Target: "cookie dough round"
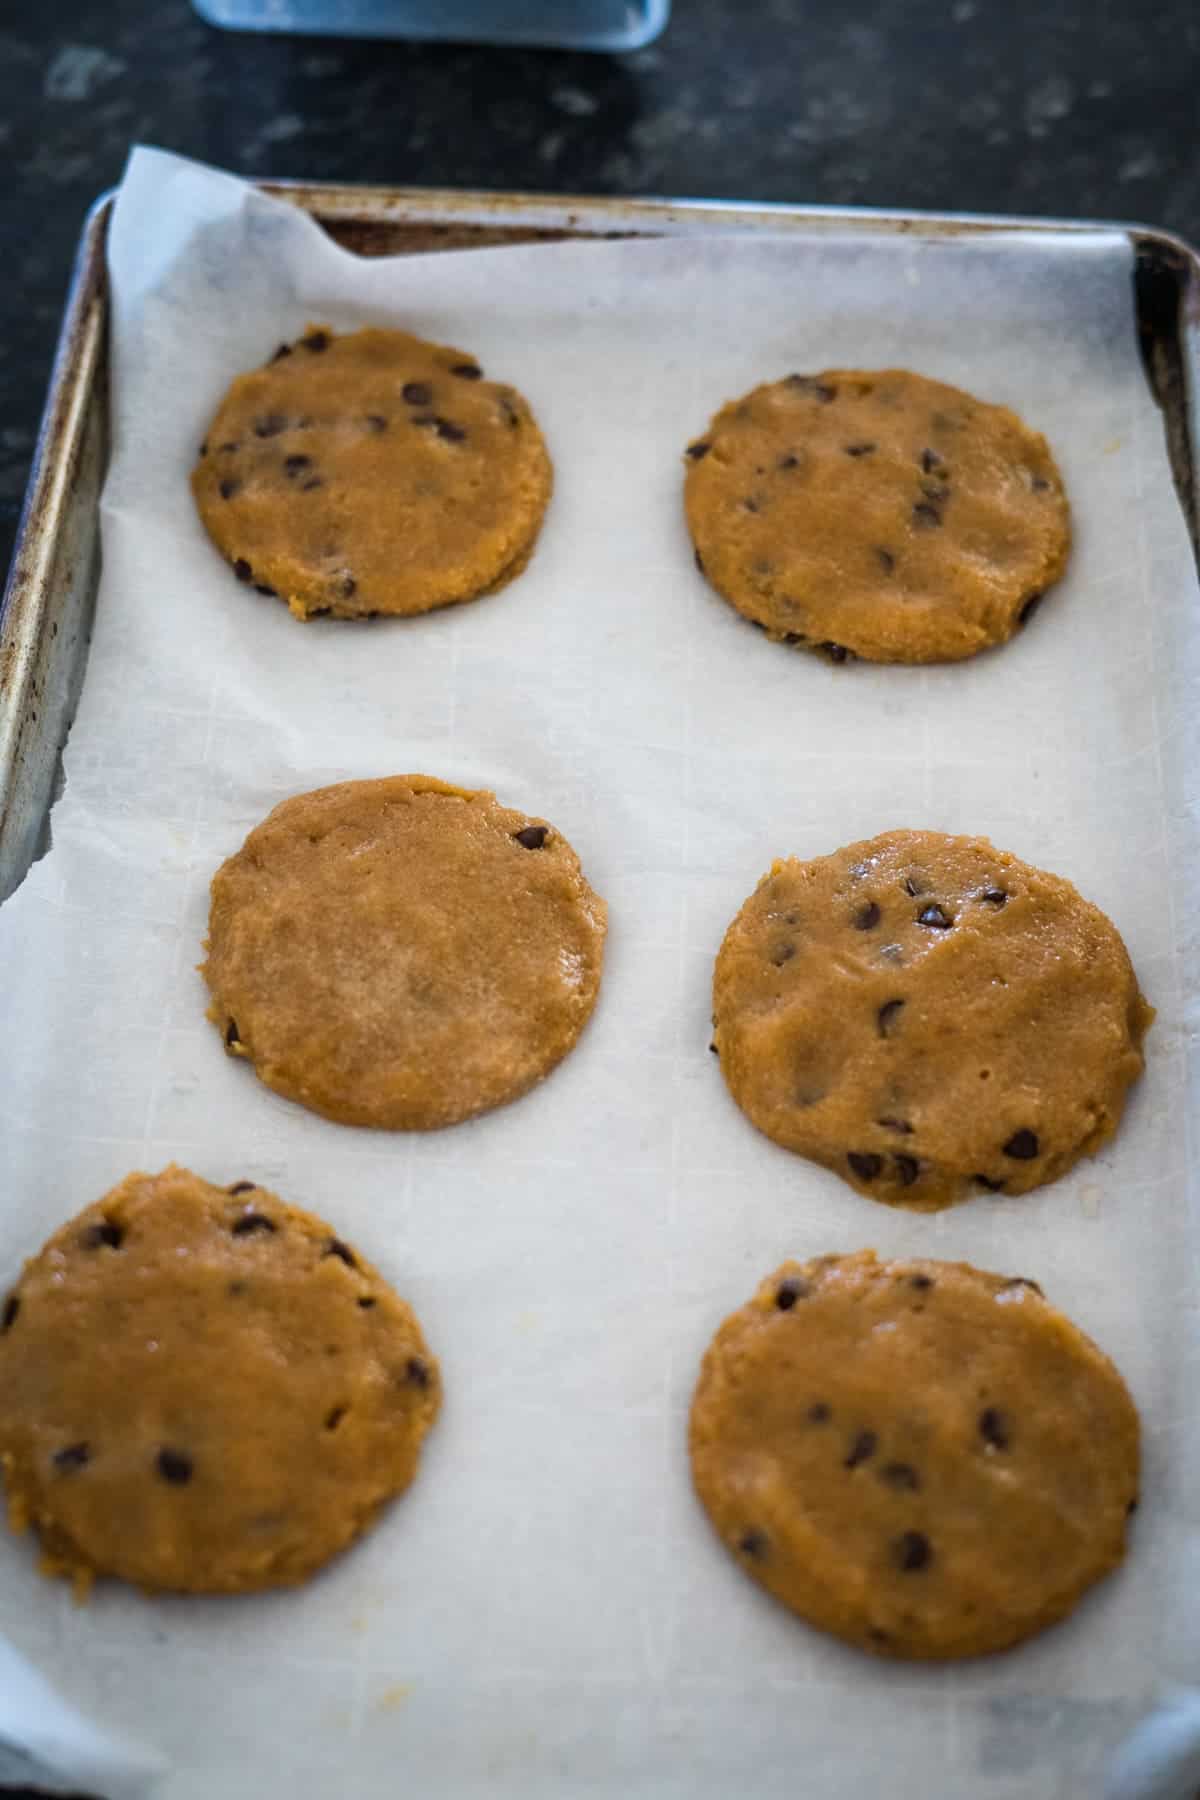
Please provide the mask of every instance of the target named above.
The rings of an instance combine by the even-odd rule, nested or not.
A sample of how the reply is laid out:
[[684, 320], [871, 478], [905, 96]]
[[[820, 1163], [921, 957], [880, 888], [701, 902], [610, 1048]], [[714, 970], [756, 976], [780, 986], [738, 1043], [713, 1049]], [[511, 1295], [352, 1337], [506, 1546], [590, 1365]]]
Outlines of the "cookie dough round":
[[851, 655], [877, 662], [922, 663], [959, 660], [1010, 638], [1030, 616], [1045, 589], [1063, 573], [1070, 545], [1070, 521], [1062, 481], [1045, 440], [1009, 410], [908, 371], [832, 370], [769, 383], [726, 405], [687, 452], [685, 511], [701, 569], [722, 597], [776, 640], [820, 650], [839, 663]]
[[960, 1262], [881, 1262], [866, 1252], [784, 1265], [719, 1330], [704, 1359], [690, 1415], [690, 1453], [695, 1488], [720, 1537], [747, 1573], [808, 1622], [868, 1651], [903, 1658], [956, 1658], [1008, 1648], [1066, 1615], [1088, 1588], [1120, 1563], [1138, 1491], [1140, 1425], [1117, 1368], [1028, 1281], [984, 1273]]
[[607, 908], [586, 882], [574, 850], [554, 827], [499, 804], [491, 793], [466, 791], [428, 777], [415, 775], [340, 784], [295, 797], [276, 807], [214, 877], [205, 976], [213, 997], [209, 1012], [231, 1054], [250, 1059], [259, 1078], [275, 1091], [341, 1123], [392, 1129], [428, 1129], [452, 1124], [514, 1099], [544, 1077], [572, 1049], [595, 1005], [601, 972]]
[[45, 1573], [70, 1577], [84, 1593], [95, 1575], [113, 1575], [147, 1589], [234, 1593], [300, 1583], [371, 1525], [383, 1504], [409, 1486], [440, 1398], [439, 1374], [413, 1313], [365, 1260], [321, 1221], [245, 1180], [225, 1190], [173, 1165], [157, 1175], [135, 1173], [60, 1229], [28, 1264], [0, 1314], [0, 1451], [13, 1529], [37, 1528]]
[[267, 366], [236, 378], [212, 421], [191, 479], [204, 527], [241, 580], [284, 599], [296, 617], [410, 615], [493, 592], [520, 572], [532, 552], [551, 491], [552, 465], [530, 407], [516, 390], [486, 379], [473, 356], [393, 330], [368, 329], [337, 337], [327, 327], [311, 327], [299, 343], [281, 346]]
[[1125, 946], [1111, 922], [1067, 882], [997, 850], [986, 840], [902, 829], [813, 860], [777, 861], [732, 921], [716, 960], [713, 996], [716, 1052], [732, 1095], [754, 1124], [775, 1142], [827, 1166], [866, 1196], [923, 1210], [937, 1210], [982, 1189], [1016, 1195], [1055, 1179], [1114, 1135], [1129, 1086], [1143, 1071], [1142, 1039], [1155, 1014], [1140, 994]]

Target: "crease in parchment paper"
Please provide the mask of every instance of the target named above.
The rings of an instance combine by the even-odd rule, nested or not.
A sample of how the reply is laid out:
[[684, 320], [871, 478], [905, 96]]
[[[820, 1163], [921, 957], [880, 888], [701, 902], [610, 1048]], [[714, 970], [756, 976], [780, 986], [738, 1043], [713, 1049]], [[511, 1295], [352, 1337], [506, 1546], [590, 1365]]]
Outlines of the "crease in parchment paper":
[[[62, 1219], [133, 1169], [180, 1161], [221, 1183], [248, 1176], [338, 1223], [413, 1304], [444, 1367], [446, 1404], [412, 1489], [362, 1544], [304, 1590], [243, 1600], [148, 1597], [103, 1583], [86, 1609], [36, 1576], [28, 1542], [0, 1544], [1, 1629], [69, 1705], [164, 1756], [164, 1800], [413, 1793], [721, 1800], [733, 1792], [859, 1800], [885, 1770], [892, 1800], [1079, 1800], [1099, 1793], [1141, 1720], [1200, 1670], [1200, 1466], [1195, 1103], [1198, 645], [1195, 574], [1137, 350], [1127, 241], [1116, 231], [1047, 239], [1014, 231], [944, 244], [872, 231], [536, 246], [370, 262], [347, 256], [293, 208], [161, 152], [137, 151], [122, 186], [111, 233], [114, 456], [103, 503], [104, 570], [94, 639], [49, 853], [0, 913], [8, 1053], [0, 1093], [0, 1262], [12, 1271]], [[783, 1257], [862, 1248], [956, 1258], [1035, 1278], [1121, 1365], [1145, 1421], [1145, 1483], [1128, 1562], [1062, 1626], [1005, 1657], [943, 1667], [881, 1663], [811, 1632], [746, 1581], [711, 1534], [687, 1483], [686, 1410], [700, 1356], [715, 1327]], [[776, 855], [810, 856], [899, 824], [976, 833], [1070, 878], [1117, 922], [1157, 1012], [1145, 1075], [1113, 1144], [1053, 1187], [924, 1217], [880, 1207], [757, 1135], [729, 1100], [707, 1046], [711, 962], [726, 923]], [[198, 973], [211, 872], [279, 798], [332, 780], [415, 770], [482, 787], [562, 828], [611, 911], [608, 962], [597, 1012], [575, 1053], [534, 1093], [487, 1118], [428, 1137], [346, 1131], [276, 1098], [221, 1052]], [[953, 669], [835, 668], [766, 642], [711, 593], [693, 566], [680, 501], [682, 451], [727, 398], [791, 369], [909, 366], [1012, 406], [1050, 438], [1072, 496], [1077, 538], [1069, 573], [1016, 642]], [[390, 322], [469, 351], [530, 398], [556, 462], [556, 491], [530, 568], [498, 596], [416, 620], [305, 624], [236, 583], [196, 521], [186, 476], [221, 391], [309, 323]]]

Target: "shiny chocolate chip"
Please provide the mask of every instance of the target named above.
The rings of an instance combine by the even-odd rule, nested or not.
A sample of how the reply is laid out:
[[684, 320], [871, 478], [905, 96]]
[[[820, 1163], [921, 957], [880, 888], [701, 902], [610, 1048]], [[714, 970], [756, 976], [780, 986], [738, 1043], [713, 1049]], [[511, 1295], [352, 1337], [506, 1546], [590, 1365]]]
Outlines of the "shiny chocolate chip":
[[946, 930], [952, 928], [953, 920], [939, 904], [932, 904], [923, 908], [917, 915], [917, 922], [931, 929]]
[[544, 825], [529, 825], [512, 834], [513, 838], [524, 847], [529, 850], [539, 850], [544, 846], [548, 835], [548, 827]]

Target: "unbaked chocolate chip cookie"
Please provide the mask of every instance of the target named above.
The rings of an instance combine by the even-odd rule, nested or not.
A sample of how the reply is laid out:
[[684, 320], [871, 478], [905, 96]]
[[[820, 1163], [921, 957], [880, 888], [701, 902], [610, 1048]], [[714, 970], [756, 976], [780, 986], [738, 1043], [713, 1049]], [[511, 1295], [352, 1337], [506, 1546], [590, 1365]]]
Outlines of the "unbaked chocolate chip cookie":
[[1143, 1070], [1142, 1040], [1155, 1014], [1140, 993], [1125, 947], [1112, 923], [1063, 879], [1025, 864], [982, 839], [897, 830], [809, 862], [777, 861], [730, 925], [716, 960], [713, 995], [716, 1051], [732, 1095], [754, 1124], [776, 1142], [825, 1165], [870, 1197], [923, 1210], [939, 1209], [980, 1190], [1018, 1194], [1054, 1179], [1113, 1136], [1128, 1088]]
[[213, 996], [209, 1012], [231, 1054], [249, 1059], [261, 1080], [284, 1096], [342, 1123], [394, 1129], [428, 1129], [457, 1122], [513, 1099], [544, 1077], [573, 1047], [595, 1005], [601, 972], [607, 908], [586, 882], [572, 846], [551, 825], [500, 805], [491, 793], [465, 791], [428, 777], [414, 775], [340, 784], [295, 797], [279, 805], [214, 876], [204, 975]]
[[299, 1583], [371, 1525], [383, 1504], [409, 1486], [440, 1399], [439, 1373], [412, 1312], [363, 1258], [322, 1221], [245, 1180], [223, 1190], [174, 1165], [157, 1175], [135, 1173], [60, 1229], [28, 1264], [0, 1313], [0, 1451], [13, 1529], [37, 1528], [44, 1573], [69, 1577], [84, 1594], [96, 1575], [113, 1575], [148, 1589], [234, 1593]]
[[1069, 513], [1061, 479], [1044, 438], [1027, 428], [1013, 412], [908, 371], [829, 371], [771, 382], [724, 406], [686, 454], [685, 510], [699, 565], [719, 594], [774, 639], [823, 652], [837, 663], [854, 656], [878, 662], [920, 663], [958, 660], [1012, 637], [1064, 569], [1070, 545]]
[[493, 591], [520, 573], [532, 551], [551, 491], [552, 466], [530, 407], [516, 390], [486, 379], [473, 356], [393, 330], [368, 329], [344, 336], [313, 326], [297, 344], [281, 346], [266, 366], [235, 379], [210, 426], [192, 477], [193, 493], [206, 529], [241, 581], [282, 598], [297, 617], [414, 614]]
[[1065, 1616], [1087, 1588], [1121, 1563], [1139, 1481], [1139, 1425], [1134, 1405], [1115, 1366], [1028, 1281], [984, 1273], [960, 1262], [881, 1262], [869, 1251], [784, 1265], [719, 1330], [704, 1359], [691, 1410], [690, 1447], [694, 1486], [720, 1537], [747, 1573], [808, 1622], [863, 1649], [898, 1658], [946, 1658], [1006, 1649]]

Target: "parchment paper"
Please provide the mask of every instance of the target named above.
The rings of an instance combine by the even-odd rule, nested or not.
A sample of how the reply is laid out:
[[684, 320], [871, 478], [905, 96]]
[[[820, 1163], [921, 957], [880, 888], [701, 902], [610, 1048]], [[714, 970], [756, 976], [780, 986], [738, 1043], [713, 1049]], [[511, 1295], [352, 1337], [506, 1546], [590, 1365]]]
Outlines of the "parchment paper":
[[[1066, 1800], [1100, 1791], [1113, 1749], [1151, 1706], [1200, 1671], [1200, 1339], [1187, 1049], [1196, 1018], [1197, 585], [1134, 335], [1130, 249], [1118, 233], [1048, 241], [1014, 232], [975, 242], [831, 234], [542, 246], [367, 263], [339, 251], [304, 217], [224, 176], [143, 150], [132, 160], [113, 222], [115, 456], [103, 504], [104, 572], [94, 643], [48, 854], [0, 914], [5, 1029], [0, 1263], [11, 1272], [64, 1217], [133, 1169], [179, 1160], [218, 1182], [254, 1177], [337, 1222], [413, 1303], [443, 1364], [447, 1401], [414, 1487], [366, 1541], [306, 1590], [256, 1600], [154, 1599], [103, 1584], [85, 1609], [35, 1575], [28, 1541], [0, 1542], [0, 1624], [15, 1646], [90, 1717], [166, 1756], [168, 1800], [331, 1796], [808, 1796], [910, 1800]], [[1128, 1564], [1060, 1628], [1006, 1657], [941, 1668], [877, 1663], [810, 1631], [755, 1589], [716, 1541], [688, 1488], [684, 1421], [699, 1358], [715, 1326], [781, 1258], [863, 1247], [954, 1257], [1033, 1278], [1120, 1362], [1145, 1420], [1145, 1486]], [[935, 1218], [887, 1210], [761, 1138], [732, 1105], [707, 1045], [711, 961], [728, 920], [775, 855], [809, 855], [900, 824], [976, 833], [1069, 877], [1117, 921], [1158, 1014], [1146, 1074], [1116, 1141], [1093, 1163], [1023, 1199], [979, 1198]], [[197, 974], [211, 872], [280, 797], [337, 779], [415, 770], [482, 787], [559, 825], [611, 907], [609, 954], [599, 1008], [578, 1049], [537, 1092], [490, 1117], [434, 1135], [405, 1137], [340, 1129], [276, 1098], [222, 1052]], [[1016, 643], [957, 668], [834, 668], [766, 642], [711, 593], [693, 567], [680, 506], [681, 451], [722, 401], [766, 377], [836, 365], [908, 365], [1011, 405], [1052, 439], [1074, 503], [1078, 539], [1069, 575]], [[231, 378], [312, 321], [393, 323], [468, 350], [528, 395], [552, 447], [558, 487], [530, 569], [501, 595], [415, 621], [302, 624], [234, 581], [195, 519], [186, 477], [215, 402]]]

